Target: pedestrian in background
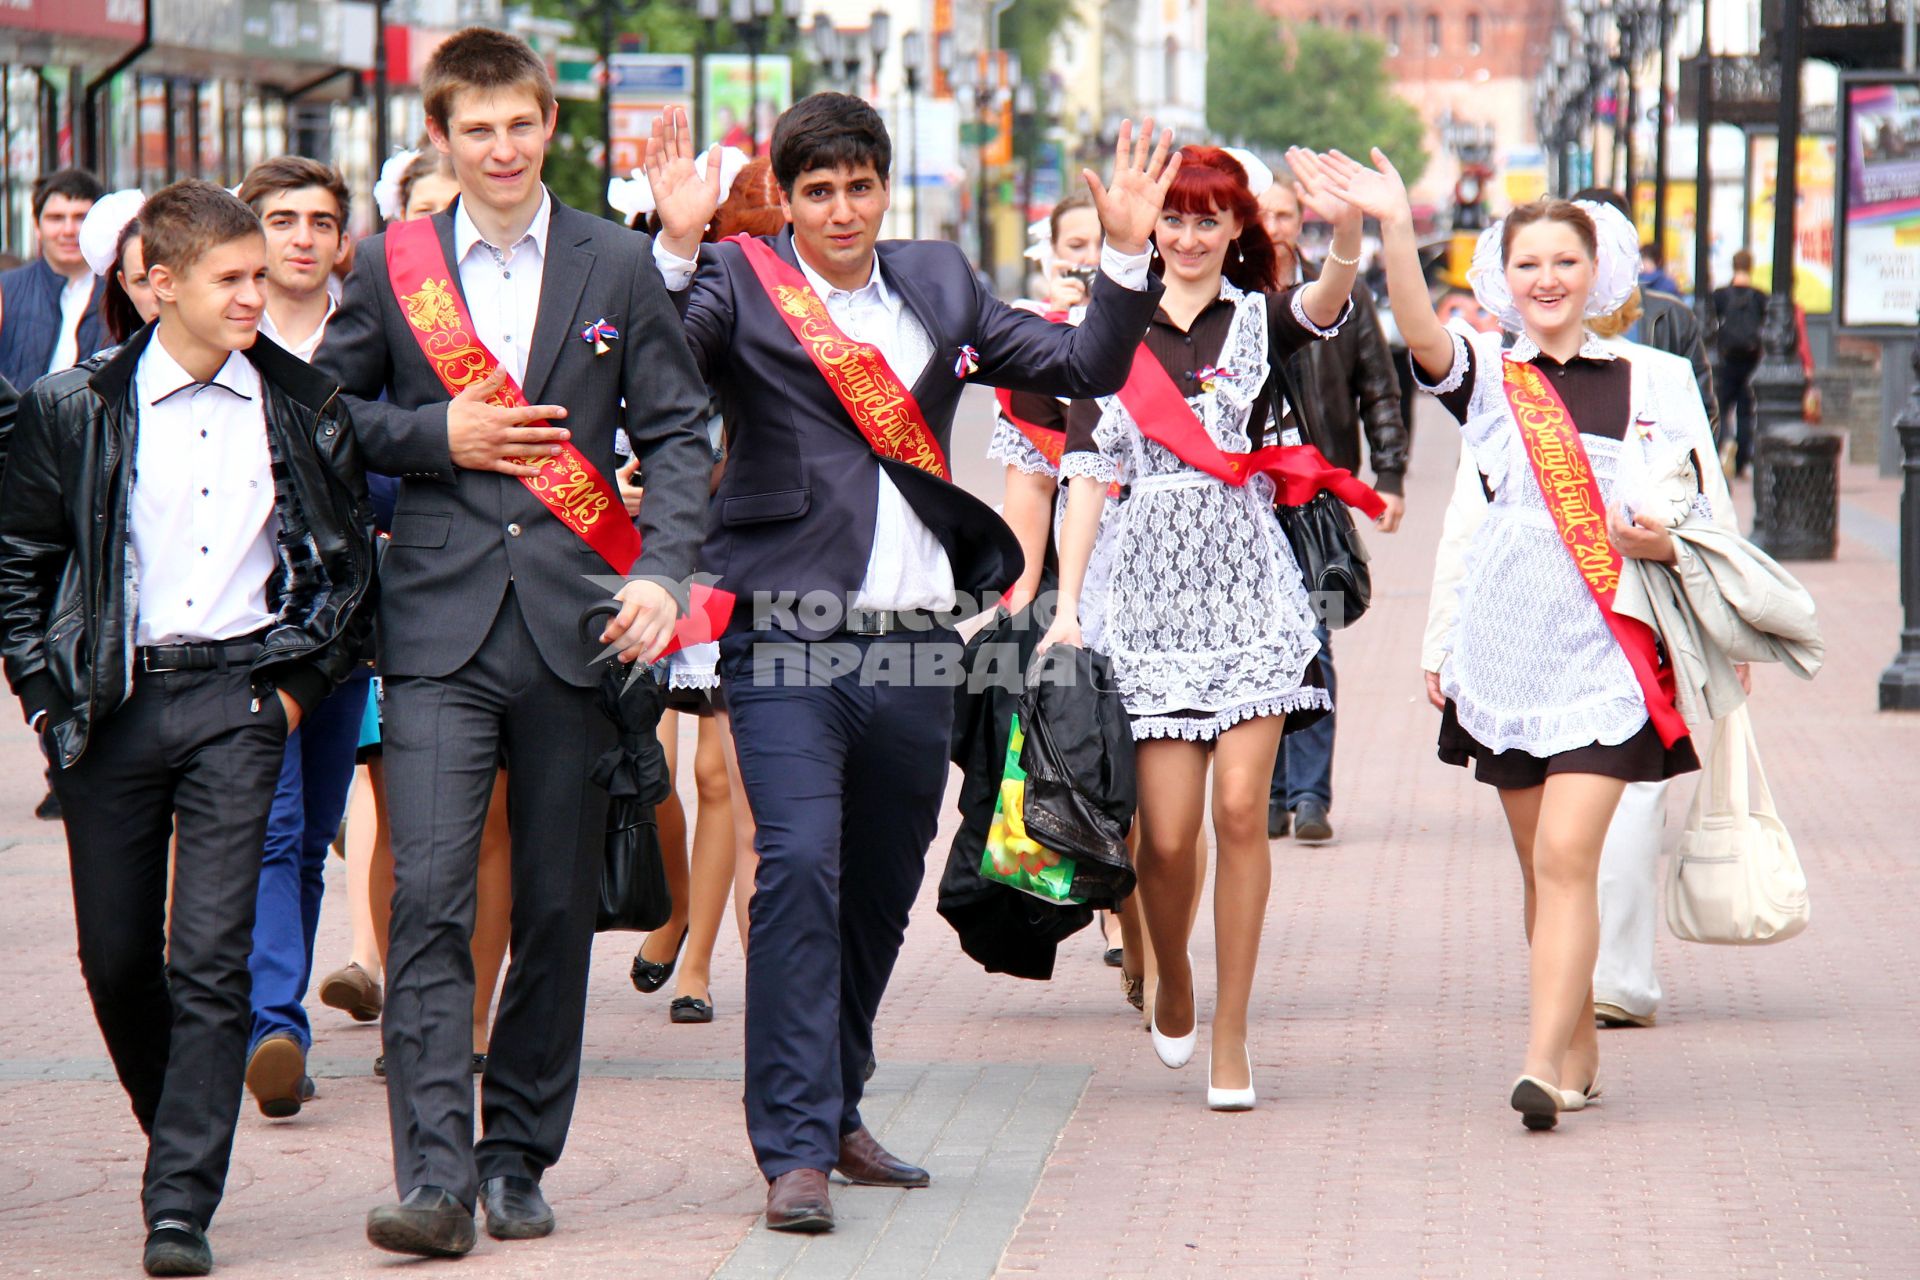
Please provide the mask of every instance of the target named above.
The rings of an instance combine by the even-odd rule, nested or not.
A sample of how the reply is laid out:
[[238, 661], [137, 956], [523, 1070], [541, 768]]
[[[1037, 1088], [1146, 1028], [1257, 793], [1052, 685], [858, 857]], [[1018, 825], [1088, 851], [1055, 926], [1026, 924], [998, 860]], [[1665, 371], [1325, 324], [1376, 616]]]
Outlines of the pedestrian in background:
[[1752, 460], [1756, 433], [1756, 406], [1751, 382], [1763, 353], [1763, 338], [1769, 294], [1752, 284], [1753, 255], [1743, 247], [1733, 255], [1731, 281], [1711, 293], [1715, 324], [1715, 379], [1717, 394], [1733, 424], [1733, 475], [1742, 476]]
[[[287, 741], [269, 822], [260, 874], [250, 967], [253, 1011], [246, 1084], [262, 1114], [277, 1120], [296, 1115], [316, 1091], [305, 1065], [313, 1036], [303, 1003], [312, 972], [313, 950], [324, 886], [325, 859], [344, 812], [371, 675], [369, 647], [339, 687], [313, 707]], [[331, 167], [304, 157], [282, 156], [258, 163], [244, 178], [238, 193], [261, 220], [267, 244], [266, 301], [259, 332], [302, 360], [310, 362], [336, 309], [328, 284], [346, 245], [351, 199], [342, 176]]]
[[[1383, 534], [1396, 532], [1404, 515], [1404, 479], [1410, 444], [1397, 377], [1370, 291], [1364, 285], [1352, 291], [1353, 314], [1330, 340], [1307, 344], [1283, 361], [1287, 413], [1268, 429], [1274, 441], [1314, 444], [1332, 464], [1359, 474], [1363, 430], [1375, 488], [1387, 508], [1374, 524]], [[1291, 835], [1307, 844], [1331, 840], [1332, 773], [1337, 709], [1323, 718], [1282, 738], [1273, 771], [1267, 822], [1269, 839]], [[1292, 286], [1317, 280], [1321, 270], [1299, 250], [1300, 202], [1291, 171], [1276, 172], [1256, 193], [1263, 223], [1276, 248], [1279, 283]], [[1327, 623], [1322, 619], [1315, 630], [1320, 643], [1318, 680], [1337, 705], [1337, 686]]]
[[350, 425], [332, 386], [271, 341], [257, 338], [268, 255], [258, 220], [247, 206], [211, 184], [191, 179], [159, 191], [142, 211], [143, 242], [160, 318], [123, 345], [36, 385], [23, 408], [0, 505], [0, 632], [8, 678], [53, 765], [65, 812], [82, 972], [114, 1065], [149, 1143], [143, 1189], [148, 1273], [200, 1276], [213, 1265], [206, 1232], [222, 1196], [244, 1073], [249, 1022], [248, 967], [261, 851], [287, 736], [352, 668], [370, 622], [361, 609], [372, 583], [371, 514]]

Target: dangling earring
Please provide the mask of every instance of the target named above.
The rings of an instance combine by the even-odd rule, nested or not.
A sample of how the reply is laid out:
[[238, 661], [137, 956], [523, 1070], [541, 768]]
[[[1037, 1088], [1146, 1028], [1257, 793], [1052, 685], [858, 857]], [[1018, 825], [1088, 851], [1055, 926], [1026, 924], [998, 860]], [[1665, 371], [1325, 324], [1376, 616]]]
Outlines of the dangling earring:
[[1238, 241], [1233, 244], [1236, 266], [1244, 262], [1244, 253]]

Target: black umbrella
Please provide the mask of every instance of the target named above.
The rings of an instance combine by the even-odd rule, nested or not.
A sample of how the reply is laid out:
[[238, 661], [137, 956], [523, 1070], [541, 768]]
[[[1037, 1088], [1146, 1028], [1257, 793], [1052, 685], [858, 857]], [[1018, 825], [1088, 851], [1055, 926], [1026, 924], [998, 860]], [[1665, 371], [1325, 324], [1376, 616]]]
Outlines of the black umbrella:
[[[616, 727], [617, 743], [595, 761], [589, 776], [610, 794], [605, 853], [595, 931], [651, 931], [666, 923], [672, 911], [654, 809], [671, 794], [671, 780], [656, 730], [665, 708], [665, 692], [648, 668], [608, 661], [597, 692], [598, 707]], [[605, 603], [594, 606], [581, 619], [582, 640], [587, 643], [616, 607]]]

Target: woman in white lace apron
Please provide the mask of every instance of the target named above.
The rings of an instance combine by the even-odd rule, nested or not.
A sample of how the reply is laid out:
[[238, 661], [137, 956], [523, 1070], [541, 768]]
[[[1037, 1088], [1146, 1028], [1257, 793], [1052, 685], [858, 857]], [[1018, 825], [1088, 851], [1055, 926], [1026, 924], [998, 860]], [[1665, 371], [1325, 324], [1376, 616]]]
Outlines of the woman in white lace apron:
[[[1237, 488], [1189, 466], [1142, 434], [1120, 395], [1073, 406], [1061, 474], [1072, 481], [1061, 545], [1060, 610], [1044, 644], [1083, 642], [1083, 588], [1108, 485], [1117, 480], [1129, 493], [1115, 512], [1106, 614], [1099, 650], [1108, 654], [1138, 742], [1139, 894], [1160, 973], [1150, 1021], [1155, 1050], [1168, 1067], [1184, 1066], [1197, 1040], [1197, 999], [1188, 944], [1198, 878], [1193, 851], [1202, 824], [1210, 755], [1217, 859], [1215, 896], [1217, 995], [1211, 1034], [1208, 1103], [1218, 1110], [1247, 1110], [1255, 1102], [1246, 1018], [1272, 870], [1265, 824], [1269, 781], [1286, 717], [1324, 714], [1331, 704], [1326, 690], [1307, 682], [1319, 646], [1303, 580], [1274, 514], [1272, 484], [1262, 476]], [[1302, 198], [1335, 225], [1333, 253], [1320, 280], [1295, 289], [1275, 290], [1276, 259], [1240, 163], [1218, 148], [1188, 146], [1154, 237], [1167, 292], [1144, 343], [1215, 446], [1229, 455], [1250, 453], [1271, 415], [1268, 360], [1333, 334], [1345, 316], [1360, 245], [1360, 217], [1308, 181]]]
[[[1309, 159], [1309, 166], [1380, 223], [1394, 313], [1412, 353], [1417, 381], [1456, 417], [1489, 497], [1489, 513], [1469, 549], [1449, 651], [1437, 679], [1444, 702], [1439, 755], [1498, 789], [1523, 871], [1531, 967], [1530, 1026], [1523, 1071], [1509, 1099], [1529, 1129], [1551, 1129], [1562, 1111], [1582, 1110], [1593, 1097], [1599, 1056], [1590, 988], [1599, 936], [1596, 878], [1607, 828], [1627, 782], [1661, 780], [1699, 767], [1691, 742], [1657, 681], [1652, 640], [1621, 630], [1602, 607], [1609, 540], [1620, 555], [1672, 564], [1674, 541], [1658, 521], [1632, 512], [1651, 482], [1686, 454], [1713, 456], [1703, 408], [1690, 378], [1655, 377], [1600, 341], [1585, 322], [1619, 308], [1634, 288], [1638, 238], [1630, 223], [1610, 206], [1545, 199], [1516, 209], [1481, 238], [1470, 275], [1481, 303], [1518, 337], [1506, 352], [1498, 335], [1442, 326], [1433, 313], [1418, 261], [1405, 188], [1387, 158], [1375, 150], [1371, 169], [1337, 153]], [[1605, 506], [1604, 536], [1580, 499], [1590, 488], [1589, 473]], [[1554, 465], [1555, 440], [1579, 440], [1572, 469]], [[1572, 548], [1597, 553], [1584, 577]], [[1554, 482], [1543, 489], [1535, 465]]]

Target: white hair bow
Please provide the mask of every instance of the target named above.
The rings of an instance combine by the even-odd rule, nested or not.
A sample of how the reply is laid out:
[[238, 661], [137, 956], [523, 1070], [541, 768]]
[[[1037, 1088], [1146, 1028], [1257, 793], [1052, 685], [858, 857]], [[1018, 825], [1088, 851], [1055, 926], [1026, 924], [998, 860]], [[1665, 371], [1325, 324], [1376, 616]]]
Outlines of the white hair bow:
[[[643, 168], [635, 168], [627, 179], [615, 178], [609, 182], [608, 204], [630, 222], [638, 215], [654, 212], [656, 206], [650, 183]], [[737, 148], [715, 144], [700, 155], [696, 162], [696, 172], [699, 179], [705, 181], [708, 171], [709, 158], [717, 152], [720, 166], [720, 200], [726, 200], [739, 173], [750, 160], [746, 153]]]
[[373, 188], [375, 205], [384, 221], [398, 221], [405, 215], [400, 200], [401, 184], [407, 170], [421, 154], [416, 150], [403, 148], [387, 159]]
[[94, 202], [83, 220], [78, 236], [80, 252], [94, 274], [100, 277], [106, 277], [117, 265], [115, 252], [122, 231], [143, 209], [146, 196], [138, 189], [123, 189], [106, 195]]

